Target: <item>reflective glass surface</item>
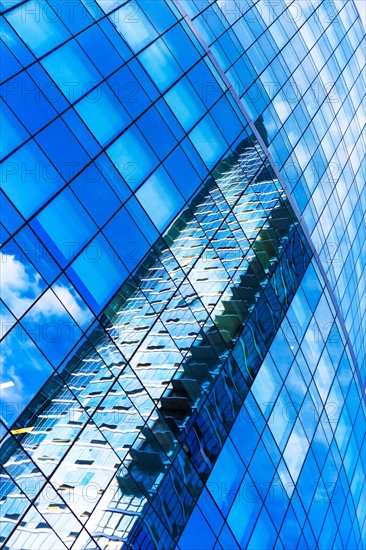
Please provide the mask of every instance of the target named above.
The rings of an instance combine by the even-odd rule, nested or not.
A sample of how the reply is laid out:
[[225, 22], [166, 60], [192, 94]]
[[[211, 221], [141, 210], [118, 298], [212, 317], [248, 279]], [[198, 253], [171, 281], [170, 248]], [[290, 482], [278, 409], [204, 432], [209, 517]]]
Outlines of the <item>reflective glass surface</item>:
[[1, 544], [4, 549], [118, 548], [161, 549], [365, 549], [365, 337], [366, 331], [364, 123], [365, 117], [365, 33], [353, 0], [339, 2], [196, 0], [2, 0], [1, 5], [1, 258], [1, 339], [0, 414]]

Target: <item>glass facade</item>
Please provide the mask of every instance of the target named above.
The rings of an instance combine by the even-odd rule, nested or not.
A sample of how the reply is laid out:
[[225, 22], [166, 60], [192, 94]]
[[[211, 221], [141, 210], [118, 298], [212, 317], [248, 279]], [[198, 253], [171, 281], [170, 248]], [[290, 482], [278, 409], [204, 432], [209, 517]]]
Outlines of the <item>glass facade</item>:
[[3, 0], [1, 111], [2, 346], [0, 427], [1, 447], [1, 545], [6, 549], [118, 548], [143, 549], [366, 549], [365, 449], [366, 211], [364, 131], [365, 33], [352, 0], [338, 2], [227, 0], [117, 0], [25, 1]]

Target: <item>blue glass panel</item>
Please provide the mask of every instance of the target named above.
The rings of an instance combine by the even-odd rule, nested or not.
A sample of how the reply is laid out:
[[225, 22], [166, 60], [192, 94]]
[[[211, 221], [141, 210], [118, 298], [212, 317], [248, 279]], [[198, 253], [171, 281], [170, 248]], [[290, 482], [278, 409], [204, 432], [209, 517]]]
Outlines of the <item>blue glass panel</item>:
[[292, 301], [287, 313], [287, 317], [289, 320], [291, 328], [296, 337], [299, 342], [303, 336], [312, 316], [312, 312], [305, 297], [303, 290], [299, 288], [296, 293]]
[[[54, 246], [60, 251], [59, 261], [63, 268], [70, 262], [91, 237], [95, 234], [97, 227], [75, 196], [69, 189], [65, 189], [62, 193], [55, 198], [47, 207], [43, 209], [31, 223], [32, 227], [42, 236], [46, 245], [52, 254]], [[64, 216], [67, 211], [67, 217]]]
[[135, 126], [130, 128], [114, 143], [108, 148], [107, 152], [118, 170], [132, 190], [135, 190], [138, 186], [154, 169], [158, 162], [157, 157], [139, 130]]
[[227, 142], [230, 143], [234, 141], [238, 136], [243, 129], [243, 125], [234, 111], [229, 101], [225, 98], [213, 107], [211, 111], [214, 120]]
[[[42, 60], [42, 64], [59, 88], [71, 103], [78, 99], [101, 81], [101, 76], [80, 46], [73, 40], [55, 50]], [[63, 61], [67, 59], [67, 64]]]
[[[175, 57], [179, 62], [184, 71], [186, 71], [198, 60], [200, 56], [197, 50], [193, 44], [186, 31], [186, 22], [175, 26], [164, 35], [164, 40]], [[185, 30], [181, 27], [184, 26]]]
[[24, 220], [21, 216], [17, 211], [12, 203], [1, 189], [0, 194], [2, 221], [6, 228], [10, 233], [14, 233], [24, 222]]
[[285, 543], [286, 547], [292, 548], [296, 548], [300, 537], [301, 531], [299, 523], [295, 514], [291, 506], [290, 507], [286, 515], [281, 531], [280, 535], [283, 542]]
[[83, 205], [96, 223], [100, 226], [104, 224], [115, 212], [122, 203], [119, 199], [95, 164], [90, 165], [72, 182], [71, 187]]
[[[95, 164], [103, 175], [111, 187], [122, 202], [123, 202], [131, 195], [131, 191], [120, 175], [116, 168], [104, 152], [102, 155], [95, 159]], [[87, 179], [91, 178], [93, 180], [94, 176], [96, 181], [98, 181], [99, 177], [96, 173], [95, 177], [93, 168], [87, 167], [85, 173], [85, 178]]]
[[36, 84], [41, 90], [48, 100], [57, 111], [59, 114], [70, 105], [69, 104], [62, 92], [54, 81], [50, 77], [40, 64], [41, 63], [36, 62], [29, 67], [27, 71], [30, 75]]
[[196, 66], [191, 69], [187, 75], [193, 86], [200, 96], [201, 99], [207, 108], [210, 108], [222, 95], [223, 91], [220, 85], [221, 79], [216, 80], [205, 62], [201, 61]]
[[[281, 479], [277, 473], [276, 473], [270, 486], [265, 500], [265, 504], [268, 511], [270, 511], [271, 519], [276, 528], [279, 529], [281, 525], [288, 506], [289, 499], [286, 492], [285, 488], [281, 481]], [[262, 511], [263, 514], [263, 508]]]
[[181, 0], [182, 7], [183, 7], [185, 11], [189, 16], [189, 17], [193, 18], [199, 13], [200, 7], [199, 9], [195, 0], [193, 2], [190, 0]]
[[189, 131], [192, 126], [197, 122], [197, 120], [203, 116], [205, 112], [205, 108], [198, 95], [196, 90], [192, 86], [186, 76], [184, 77], [166, 93], [165, 98], [177, 118], [182, 125], [185, 131]]
[[98, 313], [101, 308], [113, 295], [124, 281], [128, 273], [116, 253], [111, 247], [103, 236], [99, 235], [92, 241], [88, 245], [68, 270], [68, 274], [73, 283], [91, 308]]
[[186, 201], [199, 186], [201, 179], [195, 170], [181, 147], [179, 146], [171, 153], [164, 163], [164, 165], [171, 178], [183, 196]]
[[[82, 333], [57, 296], [51, 289], [48, 289], [30, 310], [22, 319], [21, 324], [25, 331], [33, 336], [34, 341], [54, 368], [57, 368], [66, 355], [81, 337]], [[77, 306], [71, 293], [66, 288], [58, 287], [60, 297], [64, 300], [69, 300], [69, 307]]]
[[5, 242], [10, 236], [10, 234], [1, 222], [0, 224], [0, 242], [1, 244]]
[[318, 278], [314, 269], [312, 263], [308, 268], [306, 272], [302, 281], [301, 285], [313, 311], [314, 311], [317, 304], [319, 300], [321, 293], [321, 287]]
[[277, 333], [271, 347], [271, 353], [272, 359], [278, 370], [282, 378], [285, 379], [293, 361], [294, 357], [289, 344], [289, 340], [288, 336], [290, 335], [291, 343], [295, 340], [295, 335], [291, 334], [291, 332], [287, 330], [288, 324], [286, 328], [286, 335], [281, 328]]
[[29, 137], [28, 133], [5, 102], [1, 98], [0, 107], [0, 123], [2, 129], [0, 139], [0, 157], [2, 158], [10, 153]]
[[181, 142], [181, 146], [187, 156], [191, 162], [202, 181], [205, 179], [208, 173], [208, 169], [194, 147], [189, 139], [190, 138], [186, 138]]
[[163, 0], [157, 0], [153, 3], [149, 0], [140, 0], [139, 5], [157, 30], [161, 34], [167, 29], [176, 23], [176, 18], [173, 14], [172, 9], [174, 12], [174, 4], [170, 3], [167, 3]]
[[240, 498], [235, 500], [227, 519], [229, 526], [233, 532], [241, 548], [245, 548], [249, 539], [252, 530], [259, 514], [262, 503], [261, 498], [249, 474], [246, 475], [239, 490]]
[[8, 13], [6, 17], [11, 24], [30, 49], [38, 56], [43, 55], [70, 37], [70, 33], [47, 2], [43, 0], [34, 1], [32, 0], [16, 8]]
[[[85, 51], [91, 60], [104, 77], [108, 76], [122, 65], [124, 61], [119, 52], [111, 43], [106, 35], [100, 28], [99, 25], [93, 25], [86, 30], [77, 38], [79, 43]], [[123, 41], [121, 39], [119, 44], [123, 45]]]
[[129, 5], [122, 6], [111, 14], [110, 18], [116, 26], [118, 30], [135, 53], [139, 51], [157, 37], [157, 32], [156, 30], [138, 4], [134, 2]]
[[162, 39], [158, 39], [139, 55], [139, 59], [144, 67], [161, 92], [165, 90], [168, 86], [178, 79], [182, 72], [181, 68], [173, 56], [171, 52]]
[[22, 68], [20, 64], [12, 53], [5, 44], [1, 43], [1, 49], [2, 63], [3, 67], [2, 68], [2, 76], [1, 80], [4, 81], [12, 76]]
[[[117, 136], [130, 123], [131, 118], [107, 84], [105, 82], [75, 105], [76, 110], [101, 144], [104, 145], [113, 138]], [[100, 123], [103, 119], [103, 124]]]
[[38, 146], [33, 142], [29, 142], [11, 156], [2, 164], [1, 171], [1, 178], [3, 189], [23, 216], [27, 217], [32, 214], [62, 186], [64, 182], [59, 174]]
[[157, 91], [136, 59], [128, 65], [123, 67], [107, 80], [114, 93], [131, 117], [135, 118], [139, 115], [150, 105], [151, 101], [157, 93]]
[[265, 447], [260, 440], [253, 456], [249, 467], [249, 471], [258, 489], [263, 496], [265, 495], [272, 480], [274, 473], [274, 467], [272, 462]]
[[276, 407], [273, 413], [273, 420], [270, 424], [270, 429], [277, 444], [280, 450], [283, 451], [288, 440], [288, 438], [293, 427], [294, 419], [296, 416], [296, 406], [292, 402], [287, 390], [283, 387], [276, 402]]
[[264, 416], [268, 418], [272, 410], [276, 397], [278, 394], [282, 385], [282, 381], [269, 355], [265, 360], [262, 364], [253, 384], [251, 390]]
[[13, 314], [19, 318], [34, 302], [46, 288], [46, 284], [29, 260], [14, 241], [10, 241], [2, 248], [2, 259], [1, 263], [2, 279], [2, 299]]
[[108, 39], [113, 45], [120, 57], [121, 55], [125, 62], [133, 55], [131, 50], [122, 37], [113, 23], [109, 18], [103, 18], [98, 23], [99, 27], [101, 28]]
[[[10, 68], [12, 74], [13, 74], [22, 68], [18, 61], [24, 66], [28, 65], [34, 61], [34, 56], [27, 47], [4, 17], [0, 17], [0, 23], [2, 30], [2, 41], [1, 45], [2, 61], [2, 79], [6, 80], [10, 74], [7, 77], [7, 73]], [[8, 68], [7, 64], [8, 60], [10, 64]], [[8, 57], [10, 53], [10, 57]]]
[[198, 508], [195, 508], [178, 543], [180, 550], [192, 550], [192, 542], [194, 539], [194, 546], [196, 550], [206, 550], [213, 547], [215, 542], [215, 537], [206, 520]]
[[161, 232], [169, 222], [173, 219], [184, 204], [183, 198], [168, 175], [164, 168], [160, 167], [145, 183], [137, 192], [136, 195], [153, 222]]
[[263, 508], [259, 517], [256, 525], [248, 545], [247, 548], [251, 550], [266, 549], [273, 548], [277, 535], [276, 531], [270, 518], [265, 508]]
[[198, 125], [190, 132], [190, 138], [203, 160], [209, 168], [213, 168], [216, 162], [223, 156], [226, 149], [227, 149], [227, 145], [225, 141], [210, 115], [206, 115], [204, 119], [200, 121]]
[[227, 524], [225, 524], [222, 530], [219, 538], [221, 545], [221, 549], [239, 550], [239, 546], [236, 541], [234, 537]]
[[71, 179], [89, 162], [90, 158], [65, 123], [60, 119], [56, 119], [53, 123], [45, 128], [41, 133], [37, 135], [37, 141], [52, 162], [52, 165], [56, 167], [66, 181]]
[[94, 18], [96, 18], [100, 15], [103, 15], [101, 11], [96, 9], [94, 5], [92, 9], [88, 9], [88, 2], [85, 2], [86, 6], [84, 6], [83, 0], [79, 0], [68, 3], [61, 3], [56, 0], [47, 0], [47, 1], [58, 15], [63, 22], [74, 35], [79, 32], [84, 28], [94, 23]]
[[120, 210], [106, 226], [103, 231], [106, 236], [129, 271], [132, 271], [134, 268], [150, 248], [149, 244], [144, 237], [140, 230], [126, 210]]
[[[17, 321], [15, 317], [10, 311], [8, 307], [6, 306], [2, 300], [0, 300], [0, 313], [2, 321], [1, 326], [1, 330], [0, 335], [1, 339], [3, 339]], [[4, 381], [4, 372], [2, 375], [2, 384]]]
[[93, 157], [99, 154], [101, 150], [101, 146], [90, 131], [82, 120], [80, 116], [71, 108], [66, 111], [61, 117], [72, 131], [74, 135], [81, 144], [90, 157]]
[[78, 331], [74, 331], [74, 325], [77, 324], [84, 332], [88, 329], [95, 318], [91, 311], [87, 306], [85, 302], [66, 276], [65, 274], [62, 274], [53, 285], [52, 289], [54, 293], [62, 303], [64, 307], [68, 312], [73, 321], [70, 325], [67, 326], [70, 339], [75, 343], [78, 335]]
[[165, 122], [175, 137], [177, 141], [181, 141], [185, 136], [185, 134], [182, 128], [177, 119], [173, 113], [171, 109], [166, 102], [164, 98], [160, 98], [155, 105], [157, 109]]
[[288, 440], [283, 456], [294, 483], [296, 483], [307, 453], [309, 446], [309, 442], [303, 429], [299, 421], [297, 421]]
[[227, 440], [211, 473], [207, 487], [223, 515], [226, 516], [237, 493], [245, 472], [244, 465], [239, 455], [231, 441]]
[[3, 97], [31, 134], [34, 133], [50, 121], [57, 113], [50, 104], [41, 91], [24, 70], [23, 72], [7, 82], [2, 88], [2, 93]]
[[144, 228], [144, 237], [149, 241], [150, 245], [154, 244], [157, 239], [159, 234], [155, 227], [147, 215], [145, 211], [135, 197], [131, 197], [127, 203], [126, 208], [134, 221], [139, 228]]
[[230, 433], [230, 436], [236, 447], [245, 465], [248, 466], [259, 439], [259, 435], [255, 424], [245, 410], [241, 410], [234, 424]]
[[154, 144], [154, 150], [161, 160], [171, 151], [176, 144], [176, 139], [155, 107], [152, 107], [140, 118], [137, 124], [148, 143]]
[[209, 521], [211, 528], [217, 536], [221, 529], [224, 519], [220, 513], [215, 503], [210, 494], [206, 488], [204, 488], [198, 500], [198, 505], [202, 513]]
[[15, 235], [15, 239], [23, 253], [28, 257], [36, 269], [49, 285], [59, 275], [60, 268], [56, 261], [59, 257], [59, 250], [56, 246], [52, 247], [51, 254], [45, 247], [36, 235], [27, 224], [24, 228]]

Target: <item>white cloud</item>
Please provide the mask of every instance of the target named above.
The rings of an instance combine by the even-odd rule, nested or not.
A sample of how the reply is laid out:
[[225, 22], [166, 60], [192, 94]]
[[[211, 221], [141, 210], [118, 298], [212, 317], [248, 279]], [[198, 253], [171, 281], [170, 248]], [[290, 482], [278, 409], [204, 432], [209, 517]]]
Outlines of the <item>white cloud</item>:
[[87, 321], [90, 316], [89, 312], [87, 309], [80, 306], [71, 290], [62, 285], [55, 284], [53, 287], [54, 292], [73, 318], [79, 323], [82, 324]]
[[[39, 274], [34, 270], [29, 268], [13, 255], [0, 254], [1, 268], [2, 298], [8, 307], [18, 318], [31, 306], [44, 290], [44, 285]], [[76, 296], [72, 289], [60, 284], [55, 283], [53, 287], [48, 289], [34, 306], [31, 310], [33, 320], [41, 322], [46, 320], [51, 317], [66, 318], [69, 312], [72, 317], [79, 323], [83, 324], [89, 319], [89, 311], [78, 303]], [[6, 331], [10, 330], [10, 323], [6, 325]]]
[[1, 274], [2, 296], [4, 301], [10, 310], [18, 317], [29, 307], [41, 292], [40, 284], [40, 277], [38, 274], [32, 275], [27, 271], [25, 265], [20, 261], [16, 259], [14, 255], [4, 254], [0, 253], [1, 265]]
[[8, 381], [6, 382], [1, 382], [0, 385], [0, 390], [3, 391], [5, 389], [13, 387], [15, 385], [13, 381]]

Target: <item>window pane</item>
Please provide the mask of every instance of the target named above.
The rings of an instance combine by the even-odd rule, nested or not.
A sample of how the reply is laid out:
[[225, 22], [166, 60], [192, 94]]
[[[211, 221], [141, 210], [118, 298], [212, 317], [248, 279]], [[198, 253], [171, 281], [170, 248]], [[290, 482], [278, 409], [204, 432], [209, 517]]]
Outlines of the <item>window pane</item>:
[[211, 168], [223, 155], [227, 147], [225, 141], [211, 117], [210, 115], [208, 115], [190, 132], [190, 139], [206, 164]]
[[3, 163], [1, 169], [1, 180], [4, 191], [14, 203], [24, 217], [28, 217], [36, 210], [60, 188], [64, 183], [61, 177], [41, 150], [34, 142], [29, 142], [11, 156], [8, 160]]
[[177, 143], [174, 136], [161, 116], [155, 107], [151, 107], [141, 118], [137, 123], [142, 133], [148, 142], [154, 145], [154, 150], [161, 159], [165, 157]]
[[126, 278], [128, 273], [116, 253], [102, 235], [98, 235], [87, 247], [79, 257], [74, 262], [68, 272], [70, 278], [91, 308], [99, 313], [100, 310], [119, 288]]
[[45, 0], [41, 0], [33, 1], [33, 0], [17, 7], [6, 16], [8, 20], [24, 41], [37, 56], [43, 55], [60, 44], [71, 35], [53, 10]]
[[129, 271], [132, 271], [149, 249], [150, 245], [146, 240], [140, 230], [126, 210], [122, 208], [107, 225], [103, 231], [114, 248], [126, 266]]
[[130, 117], [110, 88], [106, 83], [104, 83], [80, 101], [75, 107], [76, 110], [89, 128], [101, 144], [104, 145], [124, 129], [132, 119]]
[[168, 86], [178, 79], [182, 72], [182, 70], [170, 51], [162, 39], [159, 39], [150, 46], [139, 55], [139, 59], [152, 79], [158, 87], [160, 91], [164, 91]]
[[158, 163], [158, 159], [145, 139], [140, 131], [136, 127], [132, 127], [125, 132], [115, 143], [108, 148], [107, 152], [118, 170], [133, 191], [152, 171]]
[[[119, 53], [106, 36], [96, 23], [77, 37], [79, 43], [104, 77], [108, 76], [119, 67], [123, 64], [124, 60]], [[119, 42], [123, 45], [122, 38]]]
[[59, 260], [63, 268], [75, 256], [82, 247], [92, 236], [96, 232], [97, 228], [93, 221], [71, 191], [66, 188], [62, 193], [55, 198], [48, 206], [41, 211], [31, 224], [38, 234], [43, 235], [43, 239], [46, 245], [51, 242], [51, 251], [54, 245], [61, 253]]
[[46, 289], [46, 284], [22, 251], [13, 240], [4, 246], [1, 255], [2, 299], [11, 312], [18, 318], [27, 310], [42, 293]]
[[111, 14], [110, 18], [115, 24], [117, 28], [135, 53], [139, 51], [157, 37], [157, 32], [146, 16], [137, 2], [130, 2]]
[[1, 90], [2, 95], [14, 112], [26, 127], [30, 133], [34, 133], [47, 124], [53, 118], [58, 114], [35, 83], [28, 75], [27, 72], [23, 71], [5, 84], [3, 86]]
[[2, 357], [3, 361], [3, 368], [7, 378], [3, 381], [8, 381], [13, 384], [2, 391], [0, 403], [1, 416], [9, 426], [17, 418], [44, 383], [54, 371], [49, 363], [42, 354], [23, 329], [17, 325], [13, 329], [6, 337], [3, 343]]
[[0, 157], [2, 158], [10, 153], [30, 136], [28, 133], [4, 101], [1, 98], [0, 107], [0, 123], [1, 127], [0, 138]]
[[100, 226], [106, 222], [120, 206], [121, 202], [108, 184], [106, 180], [95, 164], [92, 164], [85, 170], [72, 182], [71, 187], [83, 205], [87, 210], [95, 222]]
[[[79, 98], [86, 93], [101, 80], [101, 76], [87, 56], [78, 44], [74, 40], [67, 43], [51, 53], [47, 57], [42, 60], [42, 64], [47, 71], [70, 102], [74, 102]], [[64, 62], [67, 58], [67, 63]]]
[[173, 88], [166, 93], [165, 98], [168, 104], [183, 127], [188, 132], [197, 120], [203, 116], [205, 112], [205, 108], [199, 97], [187, 78], [185, 77], [176, 84], [175, 84]]
[[159, 168], [145, 183], [135, 194], [156, 226], [161, 232], [178, 212], [184, 203], [183, 198], [168, 175], [164, 168]]
[[71, 179], [89, 162], [90, 158], [80, 144], [68, 127], [62, 120], [58, 118], [51, 124], [44, 129], [36, 138], [38, 143], [42, 148], [50, 159], [52, 163], [59, 170], [66, 182]]
[[137, 60], [135, 58], [128, 66], [124, 66], [111, 77], [107, 81], [120, 102], [130, 115], [131, 117], [135, 118], [148, 108], [152, 100], [156, 98], [158, 93], [155, 87]]
[[187, 200], [198, 187], [201, 183], [201, 179], [184, 152], [181, 147], [177, 147], [168, 157], [164, 164], [167, 171], [175, 184], [185, 199]]

